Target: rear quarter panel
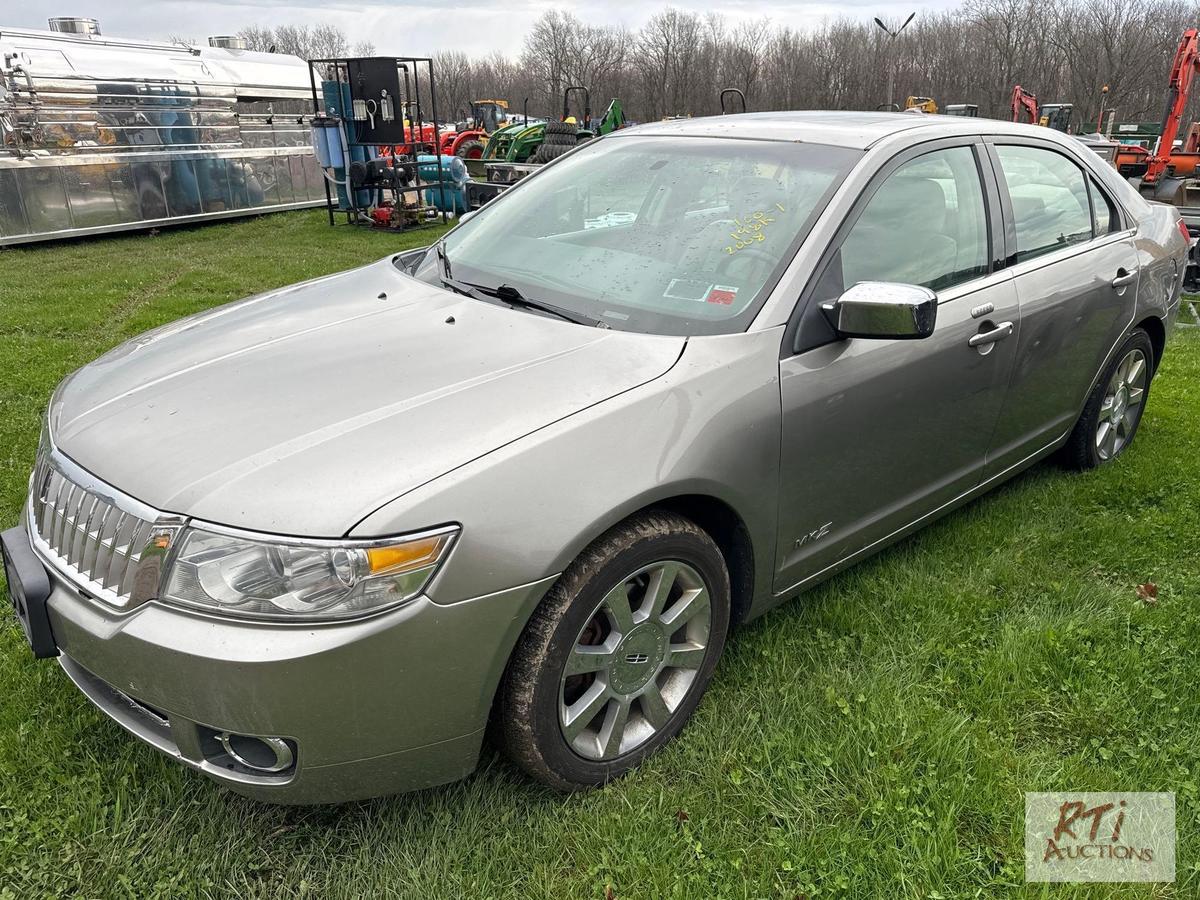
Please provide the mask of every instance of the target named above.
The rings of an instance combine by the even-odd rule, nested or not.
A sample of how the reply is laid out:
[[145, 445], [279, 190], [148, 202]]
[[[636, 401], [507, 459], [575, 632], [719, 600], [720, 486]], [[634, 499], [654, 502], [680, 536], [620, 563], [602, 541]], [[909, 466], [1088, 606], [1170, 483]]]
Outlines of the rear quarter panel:
[[1168, 334], [1178, 314], [1180, 296], [1187, 259], [1188, 245], [1178, 226], [1179, 214], [1175, 208], [1165, 204], [1146, 202], [1134, 236], [1134, 245], [1138, 254], [1140, 271], [1135, 322], [1152, 315], [1161, 319]]

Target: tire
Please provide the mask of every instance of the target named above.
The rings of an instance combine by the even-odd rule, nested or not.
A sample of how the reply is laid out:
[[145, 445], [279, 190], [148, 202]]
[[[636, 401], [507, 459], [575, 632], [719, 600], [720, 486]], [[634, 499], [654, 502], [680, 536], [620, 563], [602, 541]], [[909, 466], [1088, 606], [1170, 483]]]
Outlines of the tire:
[[572, 141], [577, 130], [577, 125], [571, 123], [560, 121], [548, 121], [545, 126], [545, 132], [546, 136], [555, 135], [567, 135], [572, 136]]
[[547, 133], [543, 139], [543, 146], [554, 146], [571, 147], [575, 146], [578, 141], [574, 134], [553, 134]]
[[1125, 340], [1106, 367], [1089, 396], [1082, 413], [1061, 453], [1063, 461], [1068, 467], [1083, 471], [1110, 462], [1122, 453], [1134, 439], [1148, 400], [1154, 361], [1153, 345], [1145, 331], [1136, 328]]
[[[504, 753], [534, 778], [558, 790], [573, 791], [602, 785], [628, 772], [678, 734], [698, 705], [721, 655], [730, 622], [730, 583], [723, 556], [711, 537], [690, 520], [665, 512], [650, 512], [616, 526], [589, 546], [566, 570], [535, 611], [515, 647], [498, 694], [497, 728]], [[661, 616], [655, 613], [654, 597], [661, 597]], [[579, 674], [567, 674], [568, 661]], [[667, 583], [667, 594], [653, 589]]]
[[558, 158], [573, 149], [573, 145], [569, 146], [552, 145], [543, 143], [531, 157], [531, 161], [535, 163], [546, 163]]
[[483, 158], [485, 147], [484, 142], [477, 140], [471, 140], [463, 143], [459, 148], [455, 155], [464, 159], [479, 159]]

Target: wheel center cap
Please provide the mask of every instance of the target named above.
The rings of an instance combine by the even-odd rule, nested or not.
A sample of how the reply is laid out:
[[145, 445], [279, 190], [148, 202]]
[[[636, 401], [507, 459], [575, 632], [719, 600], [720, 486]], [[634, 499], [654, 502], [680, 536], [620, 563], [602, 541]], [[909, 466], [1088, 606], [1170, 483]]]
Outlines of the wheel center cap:
[[667, 650], [667, 637], [659, 625], [645, 621], [631, 629], [618, 645], [609, 675], [609, 687], [618, 694], [632, 694], [644, 687], [657, 673]]
[[1114, 402], [1112, 417], [1113, 421], [1119, 421], [1124, 415], [1128, 401], [1127, 390], [1123, 387], [1118, 390]]

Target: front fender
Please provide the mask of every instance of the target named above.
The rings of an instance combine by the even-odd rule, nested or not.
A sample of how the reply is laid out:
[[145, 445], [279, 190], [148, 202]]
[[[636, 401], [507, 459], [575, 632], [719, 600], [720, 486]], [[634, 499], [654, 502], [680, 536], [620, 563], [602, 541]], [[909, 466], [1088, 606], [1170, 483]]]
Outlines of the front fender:
[[447, 522], [461, 522], [463, 532], [451, 556], [427, 592], [436, 603], [452, 603], [557, 575], [597, 536], [635, 511], [676, 496], [701, 494], [717, 498], [735, 510], [746, 526], [754, 549], [756, 594], [769, 594], [774, 557], [780, 441], [780, 409], [777, 362], [781, 328], [764, 331], [690, 339], [680, 361], [664, 376], [553, 424], [445, 474], [380, 508], [351, 530], [354, 537], [397, 534]]

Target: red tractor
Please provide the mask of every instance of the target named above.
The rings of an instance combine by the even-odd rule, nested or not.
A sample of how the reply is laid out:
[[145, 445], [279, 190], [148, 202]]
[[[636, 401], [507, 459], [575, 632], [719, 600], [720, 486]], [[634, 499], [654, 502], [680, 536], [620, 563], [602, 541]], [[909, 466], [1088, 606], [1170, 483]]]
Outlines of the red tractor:
[[467, 159], [479, 159], [483, 157], [488, 135], [507, 123], [508, 103], [504, 100], [477, 100], [472, 103], [472, 113], [468, 126], [459, 130], [442, 134], [440, 152], [444, 155], [452, 155]]
[[[379, 147], [380, 155], [386, 157], [416, 156], [422, 154], [430, 154], [434, 152], [436, 131], [433, 123], [423, 123], [414, 128], [413, 124], [406, 116], [404, 123], [404, 135], [406, 139], [405, 143], [397, 145]], [[441, 137], [443, 144], [446, 135], [442, 133]]]

